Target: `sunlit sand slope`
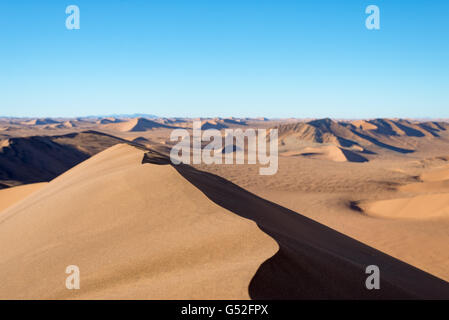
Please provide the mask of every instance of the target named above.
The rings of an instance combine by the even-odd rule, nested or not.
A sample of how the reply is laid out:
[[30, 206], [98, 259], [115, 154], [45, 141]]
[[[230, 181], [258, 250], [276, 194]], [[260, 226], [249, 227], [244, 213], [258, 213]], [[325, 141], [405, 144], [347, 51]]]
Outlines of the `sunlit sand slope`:
[[0, 212], [16, 203], [25, 198], [34, 192], [45, 186], [48, 183], [34, 183], [36, 184], [31, 184], [14, 187], [0, 190]]
[[[213, 203], [205, 195], [186, 180], [170, 165], [142, 164], [143, 152], [127, 145], [118, 145], [106, 150], [66, 172], [15, 206], [3, 211], [0, 217], [0, 299], [23, 298], [101, 298], [172, 299], [209, 298], [244, 299], [249, 297], [248, 286], [258, 267], [279, 250], [276, 242], [258, 228], [254, 222], [240, 217]], [[66, 277], [65, 270], [70, 264], [80, 267], [81, 290], [68, 290], [65, 286]]]

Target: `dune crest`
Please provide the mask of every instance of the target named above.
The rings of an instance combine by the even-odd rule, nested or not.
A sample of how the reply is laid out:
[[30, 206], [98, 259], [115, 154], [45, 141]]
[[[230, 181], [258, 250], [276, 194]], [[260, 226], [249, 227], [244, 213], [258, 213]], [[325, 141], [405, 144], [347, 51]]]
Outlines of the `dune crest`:
[[369, 160], [364, 157], [360, 155], [353, 151], [342, 148], [332, 145], [323, 145], [325, 146], [310, 147], [306, 147], [298, 151], [288, 151], [281, 154], [281, 155], [286, 156], [301, 156], [314, 159], [326, 160], [338, 162], [366, 162]]
[[444, 167], [438, 169], [430, 170], [421, 174], [419, 178], [421, 182], [407, 184], [397, 187], [397, 190], [403, 193], [413, 193], [412, 197], [401, 197], [393, 199], [360, 202], [358, 205], [366, 214], [382, 218], [401, 219], [409, 219], [422, 220], [442, 218], [449, 218], [449, 168]]
[[[127, 145], [117, 145], [104, 151], [66, 172], [15, 206], [4, 211], [0, 217], [0, 298], [23, 298], [56, 299], [71, 298], [178, 299], [182, 298], [203, 299], [249, 299], [248, 284], [261, 263], [273, 255], [278, 248], [274, 240], [258, 229], [254, 222], [239, 217], [214, 203], [187, 181], [170, 165], [142, 164], [143, 152]], [[65, 267], [73, 264], [79, 266], [81, 275], [81, 290], [67, 290], [65, 286]]]
[[445, 167], [440, 169], [434, 170], [424, 173], [420, 176], [421, 180], [426, 182], [439, 181], [448, 180], [449, 178], [449, 167]]
[[375, 201], [366, 203], [360, 205], [364, 212], [370, 215], [378, 217], [396, 219], [409, 219], [424, 220], [438, 218], [449, 218], [449, 193], [441, 193], [439, 194], [420, 195], [409, 198], [400, 198], [396, 199]]
[[142, 132], [157, 128], [173, 128], [172, 126], [163, 124], [156, 121], [143, 118], [136, 118], [125, 121], [117, 122], [111, 122], [103, 125], [103, 128], [113, 130], [124, 132]]

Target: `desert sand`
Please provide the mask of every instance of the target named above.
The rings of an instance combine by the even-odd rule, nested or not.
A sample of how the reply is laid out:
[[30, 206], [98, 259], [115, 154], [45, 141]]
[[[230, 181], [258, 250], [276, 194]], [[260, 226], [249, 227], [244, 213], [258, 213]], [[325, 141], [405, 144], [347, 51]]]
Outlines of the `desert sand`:
[[0, 189], [0, 212], [25, 198], [34, 192], [40, 189], [46, 185], [46, 183], [37, 183], [31, 184], [22, 185], [10, 188]]
[[[215, 204], [177, 173], [173, 167], [148, 164], [142, 165], [143, 152], [127, 145], [118, 145], [103, 152], [68, 171], [43, 187], [18, 205], [2, 212], [0, 219], [0, 245], [2, 254], [0, 258], [0, 299], [71, 298], [133, 298], [142, 299], [187, 298], [211, 298], [242, 299], [249, 298], [248, 284], [261, 263], [273, 255], [278, 249], [276, 242], [257, 228], [255, 223], [237, 216]], [[70, 291], [65, 288], [65, 267], [73, 264], [79, 266], [82, 276], [82, 289]]]
[[[277, 128], [279, 132], [279, 170], [274, 176], [259, 176], [258, 165], [220, 165], [172, 166], [165, 156], [172, 144], [168, 138], [173, 127], [189, 128], [192, 119], [121, 119], [109, 117], [96, 119], [34, 119], [1, 121], [0, 177], [2, 206], [0, 219], [0, 298], [75, 299], [194, 299], [233, 298], [340, 299], [449, 299], [449, 293], [449, 151], [449, 126], [447, 122], [386, 119], [339, 121], [328, 119], [309, 120], [225, 119], [201, 119], [204, 128]], [[366, 265], [377, 264], [381, 271], [381, 291], [369, 291], [364, 287]], [[65, 267], [72, 264], [79, 265], [81, 273], [81, 290], [65, 289]]]

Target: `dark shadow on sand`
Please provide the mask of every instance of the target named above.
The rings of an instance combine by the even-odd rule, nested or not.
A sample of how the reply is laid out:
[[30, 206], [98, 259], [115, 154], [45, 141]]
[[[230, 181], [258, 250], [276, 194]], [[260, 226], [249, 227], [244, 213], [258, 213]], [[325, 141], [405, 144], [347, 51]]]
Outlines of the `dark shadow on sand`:
[[401, 148], [390, 145], [382, 142], [370, 136], [361, 133], [353, 129], [351, 131], [358, 136], [382, 148], [383, 148], [400, 153], [405, 154], [414, 152], [414, 150]]
[[[249, 294], [252, 299], [449, 299], [449, 283], [444, 281], [323, 225], [299, 214], [255, 195], [219, 176], [198, 170], [190, 166], [182, 164], [173, 166], [181, 175], [201, 191], [211, 200], [220, 206], [240, 216], [255, 221], [260, 229], [274, 239], [279, 244], [279, 252], [261, 264], [249, 285]], [[368, 276], [365, 272], [367, 265], [377, 265], [380, 269], [380, 290], [367, 290], [364, 284]], [[144, 156], [142, 163], [170, 164], [170, 160], [157, 153], [152, 152]]]

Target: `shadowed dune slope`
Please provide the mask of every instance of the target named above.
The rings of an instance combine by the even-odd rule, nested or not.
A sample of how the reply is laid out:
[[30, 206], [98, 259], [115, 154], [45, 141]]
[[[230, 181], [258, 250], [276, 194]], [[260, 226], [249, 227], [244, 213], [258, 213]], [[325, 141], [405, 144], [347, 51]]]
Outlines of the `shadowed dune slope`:
[[278, 125], [279, 138], [281, 143], [280, 150], [294, 149], [312, 144], [332, 144], [340, 147], [354, 149], [351, 151], [363, 151], [372, 155], [374, 149], [391, 151], [404, 154], [416, 152], [417, 151], [409, 146], [415, 146], [416, 139], [428, 139], [439, 138], [447, 134], [449, 124], [444, 122], [431, 122], [413, 123], [410, 121], [401, 119], [397, 120], [385, 119], [361, 120], [348, 122], [344, 121], [336, 121], [326, 118], [305, 122], [301, 122]]
[[45, 182], [49, 181], [81, 162], [93, 155], [123, 141], [122, 139], [98, 132], [94, 131], [88, 131], [84, 132], [68, 134], [59, 136], [38, 136], [11, 138], [7, 139], [1, 141], [0, 150], [0, 181], [5, 181], [4, 184], [9, 185], [7, 182], [12, 181], [13, 185], [26, 183]]
[[[2, 212], [0, 216], [0, 299], [22, 298], [59, 299], [67, 298], [174, 299], [249, 299], [248, 284], [261, 263], [277, 252], [278, 248], [276, 242], [258, 228], [254, 222], [240, 217], [210, 201], [206, 196], [186, 180], [170, 165], [142, 164], [143, 152], [131, 146], [121, 144], [110, 148], [82, 163], [58, 177], [16, 205]], [[81, 290], [69, 290], [65, 289], [66, 269], [70, 264], [80, 267]]]
[[[258, 197], [222, 178], [212, 174], [199, 171], [187, 165], [180, 165], [175, 168], [189, 181], [216, 203], [240, 216], [253, 220], [258, 224], [259, 228], [275, 239], [281, 249], [276, 254], [261, 265], [251, 282], [249, 289], [251, 297], [257, 299], [416, 299], [449, 299], [449, 283], [442, 280], [359, 242], [297, 213]], [[368, 265], [377, 265], [380, 269], [380, 290], [366, 290], [365, 283], [367, 277], [365, 270]], [[151, 162], [151, 156], [146, 156], [145, 162]]]

